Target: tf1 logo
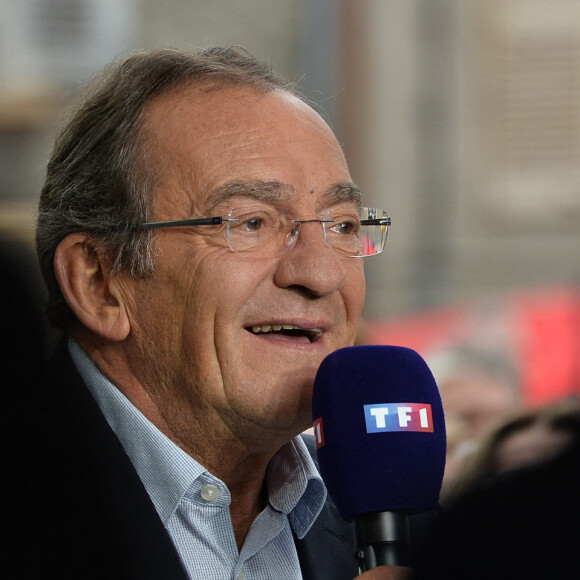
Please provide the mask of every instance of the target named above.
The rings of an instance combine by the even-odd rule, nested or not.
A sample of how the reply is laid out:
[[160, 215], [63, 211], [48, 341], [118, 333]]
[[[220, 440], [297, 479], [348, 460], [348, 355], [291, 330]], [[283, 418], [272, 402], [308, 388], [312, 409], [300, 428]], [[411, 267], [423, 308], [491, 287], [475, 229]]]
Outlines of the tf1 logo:
[[[364, 411], [367, 433], [402, 432], [434, 432], [434, 427], [432, 415], [432, 409], [430, 404], [410, 403], [386, 403], [380, 404], [364, 405]], [[312, 425], [317, 449], [325, 445], [323, 418], [317, 418]]]
[[431, 404], [407, 403], [386, 403], [381, 404], [364, 405], [364, 409], [367, 433], [373, 433], [410, 431], [421, 432], [434, 432]]

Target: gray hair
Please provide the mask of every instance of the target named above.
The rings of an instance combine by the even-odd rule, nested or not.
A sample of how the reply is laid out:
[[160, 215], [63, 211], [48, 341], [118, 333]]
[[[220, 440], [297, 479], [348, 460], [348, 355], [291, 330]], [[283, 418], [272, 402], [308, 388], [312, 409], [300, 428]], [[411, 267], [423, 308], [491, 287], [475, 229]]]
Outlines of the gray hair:
[[93, 79], [81, 96], [81, 102], [72, 108], [57, 137], [47, 168], [46, 180], [40, 196], [36, 236], [37, 253], [42, 273], [48, 288], [47, 311], [52, 324], [65, 330], [74, 319], [74, 315], [64, 300], [55, 275], [53, 262], [57, 246], [68, 235], [79, 232], [85, 233], [94, 245], [104, 251], [111, 261], [113, 273], [127, 272], [135, 278], [151, 276], [155, 263], [155, 245], [152, 231], [137, 230], [131, 225], [149, 221], [155, 178], [154, 163], [150, 163], [142, 134], [142, 118], [147, 105], [160, 94], [194, 83], [209, 83], [209, 87], [246, 86], [260, 92], [286, 91], [297, 94], [291, 85], [273, 72], [271, 68], [242, 49], [234, 48], [212, 48], [192, 53], [167, 49], [135, 52], [122, 61], [113, 63]]

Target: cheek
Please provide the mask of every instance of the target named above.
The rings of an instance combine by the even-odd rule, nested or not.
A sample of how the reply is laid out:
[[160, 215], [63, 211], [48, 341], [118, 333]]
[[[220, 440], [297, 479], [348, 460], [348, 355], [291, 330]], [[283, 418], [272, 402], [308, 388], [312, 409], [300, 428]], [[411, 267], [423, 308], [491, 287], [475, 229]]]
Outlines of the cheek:
[[346, 309], [348, 319], [353, 320], [357, 323], [362, 313], [364, 307], [366, 294], [366, 282], [362, 260], [357, 259], [355, 264], [351, 266], [347, 272], [346, 280], [341, 292]]
[[208, 302], [213, 294], [205, 289], [212, 284], [210, 280], [206, 281], [200, 275], [200, 264], [193, 261], [187, 253], [164, 249], [156, 266], [153, 276], [140, 282], [140, 288], [135, 301], [136, 326], [149, 335], [149, 339], [160, 341], [160, 348], [164, 345], [172, 349], [176, 348], [176, 343], [187, 329], [202, 321], [204, 313], [212, 306]]
[[228, 253], [199, 265], [192, 280], [191, 291], [189, 298], [191, 305], [190, 311], [202, 326], [203, 330], [207, 331], [212, 327], [216, 336], [228, 332], [235, 331], [237, 327], [236, 323], [246, 304], [252, 300], [258, 293], [259, 288], [271, 273], [271, 264], [261, 263]]

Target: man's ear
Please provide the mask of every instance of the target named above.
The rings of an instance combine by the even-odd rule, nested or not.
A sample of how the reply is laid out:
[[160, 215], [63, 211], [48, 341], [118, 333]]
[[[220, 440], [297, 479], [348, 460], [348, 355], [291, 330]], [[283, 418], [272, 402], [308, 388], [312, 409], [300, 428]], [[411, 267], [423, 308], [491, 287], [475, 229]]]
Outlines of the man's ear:
[[55, 273], [63, 295], [69, 306], [82, 324], [99, 335], [113, 341], [120, 341], [126, 338], [130, 330], [130, 323], [118, 280], [110, 275], [110, 267], [102, 252], [83, 233], [75, 233], [68, 236], [61, 241], [57, 248], [54, 261]]

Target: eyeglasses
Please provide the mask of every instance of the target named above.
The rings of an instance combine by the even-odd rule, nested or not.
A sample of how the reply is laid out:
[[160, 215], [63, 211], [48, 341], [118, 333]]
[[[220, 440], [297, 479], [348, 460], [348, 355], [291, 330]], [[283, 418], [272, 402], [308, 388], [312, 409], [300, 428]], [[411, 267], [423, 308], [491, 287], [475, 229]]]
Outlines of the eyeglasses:
[[235, 252], [256, 252], [263, 256], [272, 257], [294, 247], [298, 239], [302, 225], [316, 222], [321, 224], [326, 242], [338, 254], [349, 257], [365, 257], [381, 253], [384, 249], [391, 220], [384, 210], [367, 207], [341, 208], [328, 211], [320, 218], [303, 220], [294, 218], [288, 214], [268, 205], [256, 204], [251, 206], [231, 209], [225, 218], [220, 216], [169, 221], [151, 222], [135, 225], [137, 229], [211, 226], [220, 226], [213, 235], [220, 236], [224, 235], [230, 249]]

